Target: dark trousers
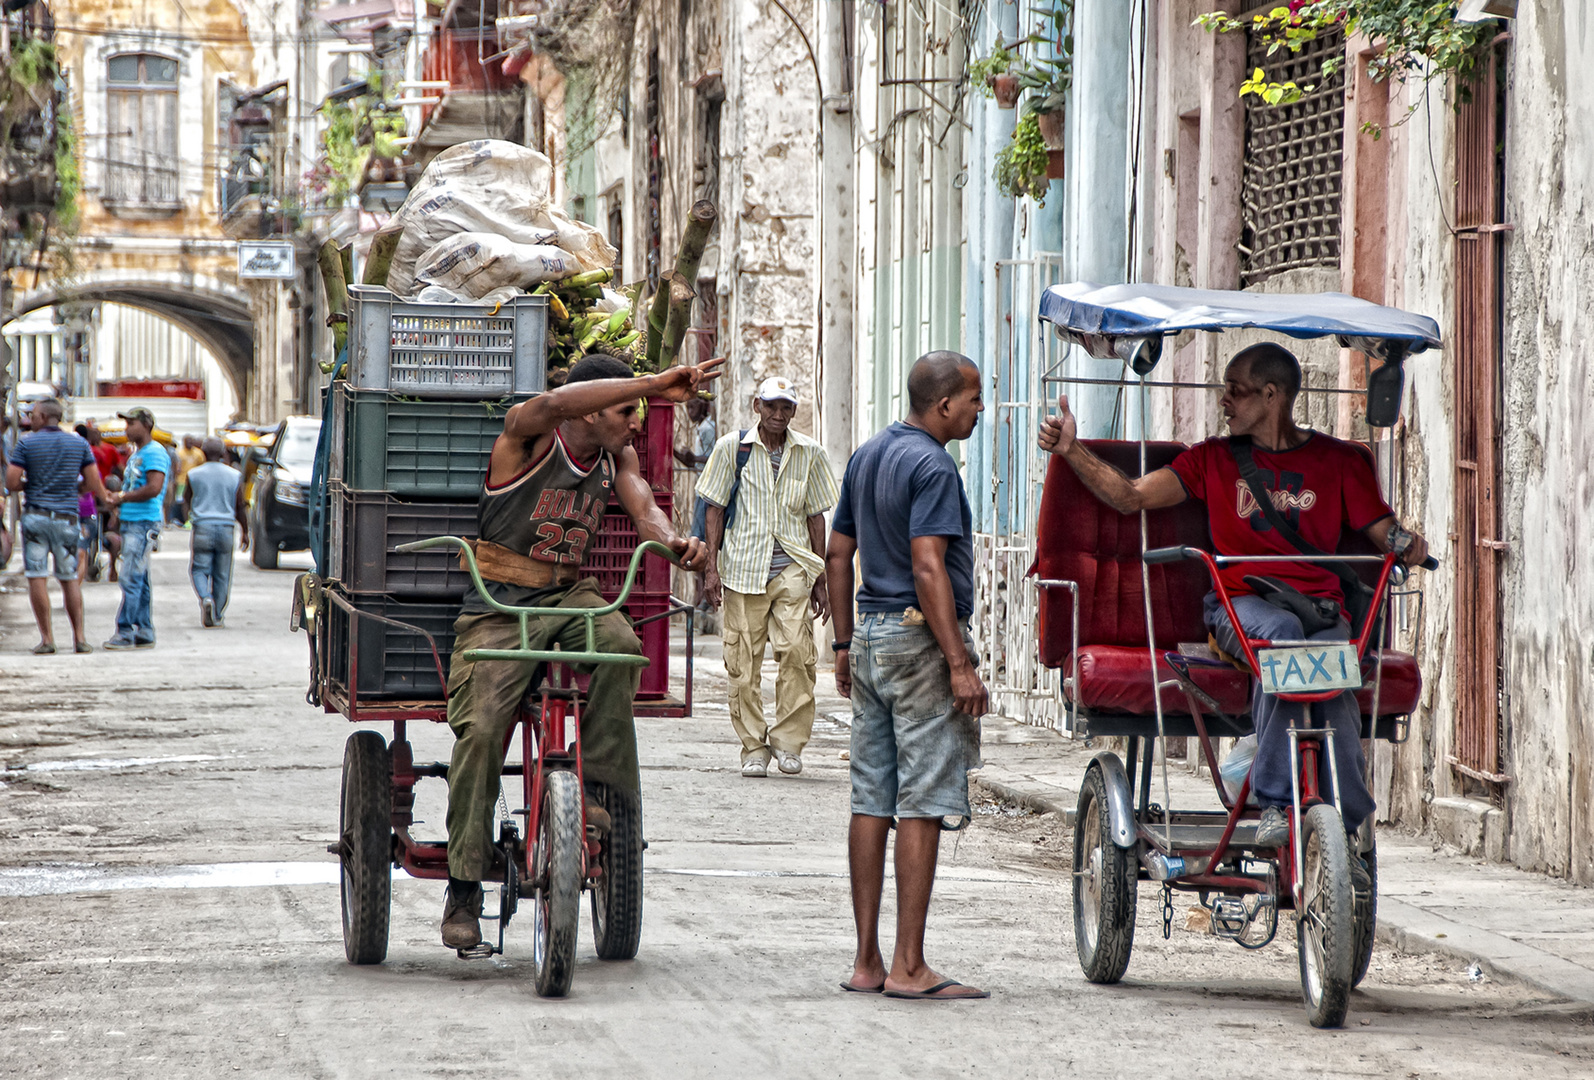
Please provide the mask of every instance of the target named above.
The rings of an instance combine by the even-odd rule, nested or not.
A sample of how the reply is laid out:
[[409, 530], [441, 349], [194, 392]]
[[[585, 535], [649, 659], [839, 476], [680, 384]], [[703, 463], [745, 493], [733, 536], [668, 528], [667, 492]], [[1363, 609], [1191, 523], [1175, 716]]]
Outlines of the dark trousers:
[[[1259, 749], [1251, 774], [1252, 789], [1260, 806], [1290, 806], [1292, 785], [1288, 728], [1302, 725], [1305, 703], [1286, 701], [1262, 692], [1258, 681], [1253, 691], [1252, 714]], [[1334, 732], [1333, 744], [1339, 779], [1342, 819], [1348, 832], [1354, 832], [1376, 806], [1364, 780], [1364, 758], [1360, 740], [1361, 714], [1353, 693], [1347, 691], [1332, 699], [1312, 704], [1312, 727], [1330, 727]], [[1300, 622], [1294, 615], [1249, 594], [1232, 597], [1233, 605], [1249, 637], [1276, 641], [1305, 640]], [[1244, 652], [1215, 591], [1205, 597], [1204, 620], [1221, 649], [1233, 656], [1243, 657]], [[1348, 624], [1342, 619], [1336, 627], [1312, 635], [1310, 640], [1343, 641], [1350, 637]], [[1326, 755], [1320, 758], [1319, 787], [1326, 801], [1332, 799], [1332, 779]]]

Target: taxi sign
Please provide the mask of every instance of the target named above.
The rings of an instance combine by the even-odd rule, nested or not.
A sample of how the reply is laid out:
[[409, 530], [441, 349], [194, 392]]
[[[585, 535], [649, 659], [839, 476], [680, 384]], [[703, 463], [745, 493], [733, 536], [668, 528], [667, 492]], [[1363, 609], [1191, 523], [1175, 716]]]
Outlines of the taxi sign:
[[1261, 649], [1256, 652], [1262, 689], [1266, 693], [1312, 693], [1322, 691], [1356, 689], [1362, 685], [1359, 659], [1355, 645], [1348, 642], [1327, 642], [1320, 644]]

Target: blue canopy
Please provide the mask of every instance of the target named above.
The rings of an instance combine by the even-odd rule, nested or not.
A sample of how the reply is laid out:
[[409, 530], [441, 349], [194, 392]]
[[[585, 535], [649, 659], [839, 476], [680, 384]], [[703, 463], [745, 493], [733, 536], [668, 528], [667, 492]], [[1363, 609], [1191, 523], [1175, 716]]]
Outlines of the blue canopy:
[[1087, 336], [1108, 339], [1159, 337], [1188, 330], [1217, 331], [1246, 328], [1273, 331], [1301, 339], [1335, 336], [1345, 345], [1376, 356], [1388, 356], [1387, 343], [1403, 343], [1396, 352], [1416, 353], [1441, 346], [1439, 328], [1436, 320], [1338, 293], [1276, 294], [1184, 288], [1151, 284], [1100, 285], [1080, 282], [1049, 287], [1040, 298], [1039, 319], [1052, 323], [1062, 335], [1079, 341]]

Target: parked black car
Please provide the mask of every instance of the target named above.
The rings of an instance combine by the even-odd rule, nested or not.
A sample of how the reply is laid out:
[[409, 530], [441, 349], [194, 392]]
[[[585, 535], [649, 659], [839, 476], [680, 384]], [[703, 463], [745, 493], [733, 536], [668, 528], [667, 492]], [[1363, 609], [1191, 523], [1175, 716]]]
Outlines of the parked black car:
[[257, 460], [249, 513], [252, 563], [262, 569], [277, 569], [279, 552], [309, 549], [308, 504], [314, 459], [322, 420], [309, 416], [288, 417], [279, 425], [272, 449]]

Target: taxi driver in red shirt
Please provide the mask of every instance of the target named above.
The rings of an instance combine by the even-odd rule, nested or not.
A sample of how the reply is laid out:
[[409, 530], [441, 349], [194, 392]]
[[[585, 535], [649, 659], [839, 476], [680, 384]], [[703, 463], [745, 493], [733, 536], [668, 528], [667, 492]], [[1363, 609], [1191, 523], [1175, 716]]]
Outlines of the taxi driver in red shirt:
[[[1296, 356], [1274, 343], [1242, 349], [1226, 367], [1221, 405], [1231, 436], [1251, 436], [1256, 469], [1280, 516], [1308, 542], [1333, 553], [1344, 525], [1367, 536], [1382, 551], [1404, 542], [1403, 562], [1414, 566], [1428, 555], [1421, 536], [1401, 530], [1365, 457], [1351, 444], [1296, 425], [1291, 412], [1302, 381]], [[1214, 550], [1228, 556], [1300, 554], [1267, 521], [1242, 477], [1227, 438], [1211, 438], [1186, 450], [1169, 466], [1132, 480], [1077, 442], [1077, 423], [1064, 396], [1057, 415], [1044, 419], [1038, 439], [1041, 450], [1062, 455], [1095, 496], [1123, 514], [1169, 507], [1194, 497], [1206, 504]], [[1273, 577], [1305, 595], [1343, 603], [1340, 579], [1319, 563], [1270, 563], [1227, 566], [1220, 571], [1243, 627], [1251, 638], [1300, 641], [1305, 637], [1298, 617], [1259, 598], [1244, 580], [1247, 574]], [[1252, 787], [1263, 813], [1257, 836], [1258, 845], [1278, 847], [1288, 842], [1288, 823], [1283, 809], [1292, 803], [1287, 729], [1303, 708], [1256, 690], [1252, 712], [1259, 748], [1251, 775]], [[1317, 705], [1314, 721], [1333, 726], [1344, 826], [1353, 834], [1375, 806], [1365, 784], [1359, 710], [1352, 691]], [[1203, 618], [1221, 647], [1235, 656], [1243, 653], [1216, 592], [1207, 594]], [[1338, 624], [1311, 636], [1323, 640], [1349, 640], [1349, 623], [1342, 617]], [[1353, 877], [1365, 878], [1366, 869], [1353, 865]]]

